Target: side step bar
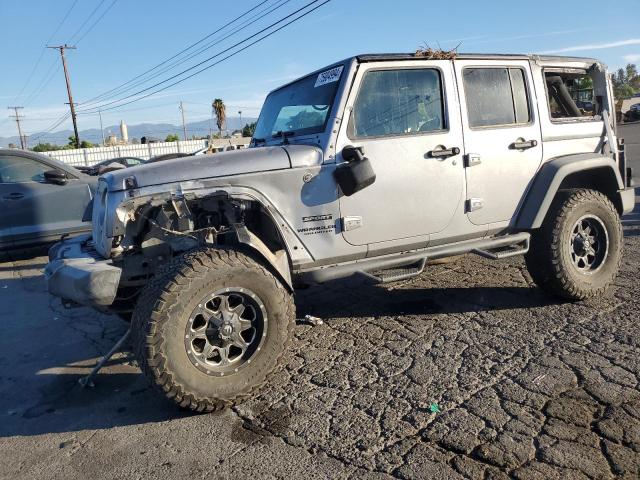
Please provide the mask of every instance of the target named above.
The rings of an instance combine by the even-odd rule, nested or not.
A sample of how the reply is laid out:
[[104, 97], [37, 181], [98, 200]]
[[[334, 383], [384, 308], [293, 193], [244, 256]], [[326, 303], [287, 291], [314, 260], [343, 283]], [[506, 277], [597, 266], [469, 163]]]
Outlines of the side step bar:
[[474, 253], [492, 259], [499, 259], [526, 253], [529, 248], [530, 232], [520, 232], [503, 236], [468, 240], [451, 244], [439, 245], [418, 250], [399, 252], [382, 256], [366, 258], [332, 265], [327, 265], [299, 272], [306, 282], [315, 283], [321, 283], [340, 278], [344, 278], [357, 273], [362, 274], [378, 282], [398, 281], [418, 275], [424, 270], [424, 264], [429, 259], [444, 258], [469, 253]]
[[424, 258], [419, 260], [419, 261], [409, 265], [372, 272], [360, 272], [364, 275], [374, 280], [379, 283], [390, 283], [415, 277], [421, 274], [424, 270], [428, 258]]
[[471, 252], [483, 257], [494, 260], [498, 260], [524, 254], [529, 251], [530, 237], [525, 237], [520, 242], [494, 248], [482, 249], [473, 249]]

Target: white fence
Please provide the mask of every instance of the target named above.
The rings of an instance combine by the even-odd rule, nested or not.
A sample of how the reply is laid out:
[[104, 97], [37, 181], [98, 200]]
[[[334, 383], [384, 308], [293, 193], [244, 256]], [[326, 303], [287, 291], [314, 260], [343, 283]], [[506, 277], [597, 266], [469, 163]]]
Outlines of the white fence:
[[[106, 160], [127, 156], [148, 159], [155, 156], [172, 153], [191, 153], [208, 147], [210, 140], [190, 140], [185, 141], [124, 145], [105, 147], [98, 147], [82, 149], [49, 151], [42, 153], [72, 166], [90, 166]], [[213, 139], [213, 147], [218, 151], [233, 150], [247, 147], [251, 139], [247, 137], [234, 137], [226, 139]]]

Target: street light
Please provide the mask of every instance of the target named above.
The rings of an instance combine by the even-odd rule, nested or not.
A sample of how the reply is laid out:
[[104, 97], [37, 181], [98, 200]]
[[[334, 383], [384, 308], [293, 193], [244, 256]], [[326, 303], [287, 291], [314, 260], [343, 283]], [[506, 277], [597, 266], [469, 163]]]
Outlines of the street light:
[[241, 136], [243, 136], [243, 132], [242, 117], [242, 111], [238, 111], [240, 122], [240, 128]]

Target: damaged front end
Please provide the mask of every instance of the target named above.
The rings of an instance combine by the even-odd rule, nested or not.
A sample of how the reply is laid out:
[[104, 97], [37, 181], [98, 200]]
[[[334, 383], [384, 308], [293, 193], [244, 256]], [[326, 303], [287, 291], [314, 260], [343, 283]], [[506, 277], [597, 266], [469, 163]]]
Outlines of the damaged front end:
[[172, 191], [144, 195], [142, 190], [135, 190], [135, 184], [125, 191], [109, 192], [106, 182], [100, 181], [93, 214], [93, 238], [85, 237], [63, 241], [50, 249], [50, 261], [45, 271], [49, 290], [53, 295], [61, 297], [63, 302], [87, 305], [126, 316], [133, 310], [140, 291], [155, 274], [160, 267], [182, 253], [199, 248], [240, 248], [255, 256], [290, 288], [292, 284], [290, 263], [286, 244], [268, 208], [255, 198], [244, 194], [233, 194], [219, 188], [184, 190], [179, 188]]

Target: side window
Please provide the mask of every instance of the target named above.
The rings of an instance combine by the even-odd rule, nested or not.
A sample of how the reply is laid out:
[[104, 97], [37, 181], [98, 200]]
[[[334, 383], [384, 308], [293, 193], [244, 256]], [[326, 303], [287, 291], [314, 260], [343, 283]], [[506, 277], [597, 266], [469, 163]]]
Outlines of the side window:
[[482, 127], [527, 124], [531, 119], [525, 76], [523, 70], [519, 68], [465, 68], [463, 72], [463, 79], [468, 115], [468, 120], [470, 127]]
[[0, 156], [0, 183], [40, 182], [44, 180], [44, 172], [51, 169], [46, 165], [35, 160], [18, 156], [8, 155], [4, 156]]
[[384, 70], [367, 72], [364, 77], [355, 103], [349, 125], [349, 135], [358, 138], [417, 134], [445, 129], [445, 120], [440, 71], [433, 69], [404, 69], [402, 70]]
[[545, 71], [545, 78], [549, 103], [549, 108], [551, 119], [594, 117], [597, 113], [598, 109], [597, 105], [598, 103], [597, 98], [594, 94], [593, 79], [584, 71], [564, 72]]

